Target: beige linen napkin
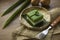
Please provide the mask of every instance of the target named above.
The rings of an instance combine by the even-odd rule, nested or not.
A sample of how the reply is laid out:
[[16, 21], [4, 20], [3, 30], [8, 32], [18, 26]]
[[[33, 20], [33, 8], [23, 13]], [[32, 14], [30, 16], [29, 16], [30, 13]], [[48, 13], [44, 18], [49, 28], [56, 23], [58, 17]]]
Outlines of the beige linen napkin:
[[[16, 29], [18, 29], [13, 32], [12, 37], [13, 37], [13, 40], [23, 40], [23, 39], [27, 39], [27, 38], [34, 38], [37, 34], [40, 33], [41, 31], [34, 31], [34, 30], [27, 29], [26, 27], [24, 27], [24, 25], [20, 25], [20, 27]], [[57, 25], [57, 27], [50, 30], [49, 30], [49, 32], [45, 38], [41, 40], [57, 40], [56, 38], [58, 38], [58, 40], [60, 39], [59, 37], [60, 37], [60, 27], [59, 27], [60, 25]], [[51, 21], [53, 21], [57, 16], [60, 16], [60, 8], [56, 8], [49, 11], [50, 14], [51, 14], [52, 17], [51, 17]], [[56, 38], [55, 37], [56, 37]]]
[[[54, 8], [56, 9], [51, 9], [53, 10], [49, 11], [52, 17], [51, 18], [52, 21], [59, 16], [60, 16], [60, 8]], [[55, 29], [53, 34], [60, 33], [59, 29], [60, 31], [60, 23], [56, 25], [57, 27]]]
[[[60, 40], [60, 23], [56, 25], [56, 28], [54, 28], [52, 38], [51, 36], [52, 39], [50, 40]], [[60, 16], [60, 8], [56, 8], [54, 9], [50, 10], [52, 11], [48, 11], [50, 12], [52, 17], [52, 22], [56, 17]]]

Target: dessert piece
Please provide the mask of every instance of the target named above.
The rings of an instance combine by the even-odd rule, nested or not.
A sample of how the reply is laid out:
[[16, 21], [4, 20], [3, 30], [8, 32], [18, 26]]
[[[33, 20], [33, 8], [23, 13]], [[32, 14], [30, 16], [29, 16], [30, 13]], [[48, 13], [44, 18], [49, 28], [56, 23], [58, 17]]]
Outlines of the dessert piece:
[[29, 22], [30, 23], [34, 26], [35, 25], [41, 22], [42, 20], [43, 22], [43, 17], [42, 13], [41, 13], [37, 10], [32, 10], [34, 11], [30, 11], [30, 12], [26, 14], [27, 18], [27, 19]]

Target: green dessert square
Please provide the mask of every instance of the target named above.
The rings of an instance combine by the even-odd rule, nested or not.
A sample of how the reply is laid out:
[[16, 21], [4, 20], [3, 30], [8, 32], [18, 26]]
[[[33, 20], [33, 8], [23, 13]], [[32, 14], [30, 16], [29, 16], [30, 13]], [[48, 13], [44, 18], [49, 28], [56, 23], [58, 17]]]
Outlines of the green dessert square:
[[43, 15], [37, 10], [33, 10], [29, 12], [28, 12], [26, 16], [27, 16], [27, 20], [33, 25], [35, 25], [41, 22], [43, 18]]

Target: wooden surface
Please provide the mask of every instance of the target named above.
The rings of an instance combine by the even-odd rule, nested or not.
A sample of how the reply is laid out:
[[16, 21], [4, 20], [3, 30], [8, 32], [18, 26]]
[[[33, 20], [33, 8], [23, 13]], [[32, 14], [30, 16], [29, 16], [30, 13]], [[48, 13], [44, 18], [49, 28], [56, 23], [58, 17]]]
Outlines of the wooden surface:
[[[0, 17], [0, 35], [0, 40], [11, 40], [12, 39], [11, 35], [14, 30], [20, 26], [20, 24], [19, 17], [15, 18], [15, 20], [11, 22], [8, 26], [8, 27], [3, 30], [2, 28], [4, 23], [8, 18], [8, 17], [12, 15], [12, 14], [16, 9], [15, 10], [6, 15], [2, 17]], [[0, 0], [0, 16], [1, 16], [2, 13], [9, 7], [17, 1], [18, 0]], [[51, 0], [50, 9], [57, 8], [55, 7], [60, 7], [60, 3], [59, 5], [60, 1], [60, 0]]]

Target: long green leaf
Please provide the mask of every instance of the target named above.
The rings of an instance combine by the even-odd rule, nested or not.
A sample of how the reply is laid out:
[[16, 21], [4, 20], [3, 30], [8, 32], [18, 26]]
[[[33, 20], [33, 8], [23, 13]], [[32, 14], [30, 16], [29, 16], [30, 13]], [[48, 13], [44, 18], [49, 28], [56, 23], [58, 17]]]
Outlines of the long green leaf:
[[14, 19], [17, 14], [18, 14], [25, 8], [30, 4], [30, 0], [26, 0], [24, 3], [16, 12], [11, 15], [5, 23], [3, 29], [6, 28], [9, 23]]
[[15, 3], [5, 11], [2, 15], [3, 16], [7, 14], [13, 10], [15, 8], [23, 2], [26, 0], [19, 0]]

